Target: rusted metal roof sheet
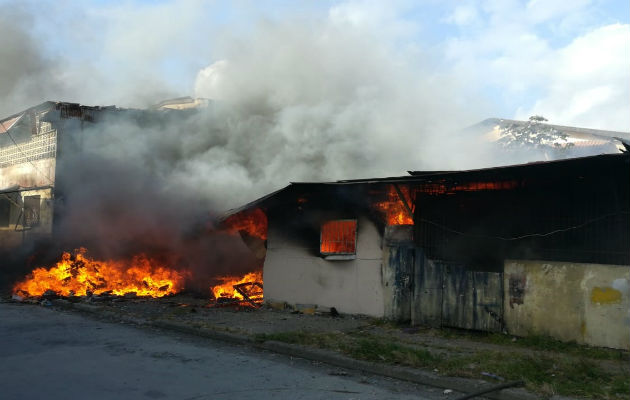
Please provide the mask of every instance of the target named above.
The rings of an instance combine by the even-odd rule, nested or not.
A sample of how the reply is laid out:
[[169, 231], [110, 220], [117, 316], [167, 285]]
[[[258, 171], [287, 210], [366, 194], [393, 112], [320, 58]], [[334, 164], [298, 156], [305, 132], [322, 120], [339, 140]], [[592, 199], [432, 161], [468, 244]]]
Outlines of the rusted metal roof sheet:
[[[401, 183], [402, 184], [423, 183], [446, 180], [452, 182], [469, 179], [476, 179], [480, 176], [489, 179], [500, 176], [511, 175], [524, 176], [529, 174], [564, 173], [569, 173], [579, 174], [589, 170], [593, 166], [619, 162], [625, 160], [627, 164], [630, 159], [630, 152], [614, 154], [608, 154], [550, 161], [543, 161], [505, 166], [469, 170], [449, 171], [409, 171], [410, 175], [393, 177], [356, 179], [325, 182], [292, 182], [287, 186], [235, 209], [227, 210], [226, 216], [251, 208], [262, 206], [272, 199], [286, 194], [290, 191], [319, 186], [323, 188], [329, 186], [385, 184]], [[630, 141], [625, 142], [630, 146]]]
[[24, 114], [23, 112], [22, 114], [0, 121], [0, 133], [4, 133], [11, 129], [22, 117]]

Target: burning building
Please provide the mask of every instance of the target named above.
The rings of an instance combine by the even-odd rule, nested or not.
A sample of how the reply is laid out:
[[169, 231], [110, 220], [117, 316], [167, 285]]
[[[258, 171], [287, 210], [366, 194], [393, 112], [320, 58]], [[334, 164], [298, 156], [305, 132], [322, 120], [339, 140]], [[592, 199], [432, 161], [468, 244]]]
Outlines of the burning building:
[[[111, 106], [88, 106], [72, 103], [49, 101], [0, 120], [0, 249], [14, 248], [25, 242], [52, 236], [61, 222], [61, 211], [66, 197], [86, 182], [69, 179], [76, 174], [76, 169], [94, 164], [89, 158], [96, 154], [96, 148], [113, 141], [120, 141], [120, 137], [114, 137], [106, 130], [132, 132], [137, 133], [142, 129], [162, 133], [165, 126], [174, 130], [182, 126], [186, 117], [200, 109], [208, 106], [208, 101], [203, 99], [180, 98], [163, 102], [149, 109], [128, 109]], [[119, 142], [119, 150], [132, 148], [129, 143]], [[129, 157], [139, 156], [132, 151], [128, 151]]]
[[[26, 243], [41, 241], [57, 244], [69, 234], [77, 245], [53, 249], [54, 259], [42, 263], [35, 249], [24, 270], [11, 281], [15, 294], [38, 296], [50, 291], [65, 296], [134, 294], [161, 297], [195, 286], [218, 304], [248, 304], [258, 306], [263, 298], [270, 303], [307, 304], [339, 311], [408, 321], [414, 324], [527, 334], [531, 332], [584, 343], [630, 349], [628, 309], [630, 305], [630, 157], [621, 141], [590, 132], [569, 147], [598, 146], [611, 154], [467, 171], [415, 171], [406, 176], [329, 182], [297, 182], [231, 212], [217, 227], [190, 212], [190, 198], [170, 202], [174, 196], [153, 190], [160, 185], [130, 180], [125, 191], [121, 191], [124, 174], [133, 174], [131, 169], [119, 171], [104, 190], [90, 185], [89, 196], [74, 196], [94, 174], [111, 174], [99, 164], [82, 162], [89, 137], [99, 136], [99, 130], [90, 128], [128, 118], [153, 126], [170, 113], [193, 113], [197, 102], [183, 98], [148, 110], [125, 110], [112, 107], [89, 107], [66, 103], [47, 102], [0, 121], [0, 248], [10, 252]], [[528, 125], [522, 130], [513, 123], [507, 126], [509, 147], [519, 147], [518, 139], [553, 148], [556, 140], [571, 142], [557, 127], [541, 136]], [[96, 246], [115, 242], [116, 258], [101, 259], [80, 248], [88, 236]], [[154, 149], [168, 159], [174, 150], [158, 141]], [[95, 195], [107, 198], [94, 208]], [[156, 195], [167, 199], [156, 209]], [[103, 214], [96, 220], [89, 214], [95, 210]], [[139, 164], [150, 164], [154, 152]], [[85, 175], [72, 172], [90, 166]], [[71, 214], [75, 225], [66, 224]]]
[[629, 349], [630, 265], [630, 152], [467, 171], [412, 171], [409, 176], [317, 183], [295, 183], [234, 211], [234, 215], [265, 212], [268, 222], [264, 276], [266, 301], [334, 307], [339, 311], [409, 321], [413, 324], [490, 331], [506, 330], [516, 335], [543, 334], [565, 340], [617, 348]]
[[[259, 304], [262, 298], [261, 283], [256, 272], [260, 270], [264, 247], [255, 254], [245, 244], [253, 244], [255, 236], [241, 238], [242, 226], [218, 228], [208, 209], [193, 199], [196, 194], [176, 189], [169, 192], [163, 189], [170, 182], [160, 178], [160, 169], [167, 170], [178, 161], [177, 149], [163, 144], [163, 135], [175, 133], [193, 124], [185, 118], [199, 115], [198, 107], [207, 107], [207, 101], [176, 99], [147, 110], [122, 109], [115, 107], [90, 107], [72, 103], [46, 102], [0, 121], [0, 251], [5, 262], [0, 275], [0, 286], [10, 285], [17, 296], [39, 296], [48, 293], [65, 296], [120, 296], [126, 294], [155, 297], [170, 295], [186, 289], [207, 296]], [[134, 135], [146, 135], [139, 145]], [[233, 288], [231, 292], [219, 290], [219, 286]]]

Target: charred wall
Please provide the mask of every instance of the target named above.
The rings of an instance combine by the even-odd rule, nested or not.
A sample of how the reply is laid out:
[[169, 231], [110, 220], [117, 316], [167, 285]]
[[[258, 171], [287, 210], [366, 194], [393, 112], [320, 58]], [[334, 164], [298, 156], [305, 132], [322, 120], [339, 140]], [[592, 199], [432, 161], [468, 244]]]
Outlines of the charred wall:
[[[362, 314], [381, 317], [385, 314], [382, 271], [382, 230], [374, 221], [369, 211], [366, 195], [368, 188], [361, 185], [296, 185], [274, 197], [267, 207], [269, 225], [266, 257], [264, 266], [265, 300], [271, 302], [286, 302], [290, 304], [312, 304], [322, 307], [335, 307], [339, 312]], [[320, 254], [320, 231], [322, 224], [329, 220], [357, 219], [356, 255], [342, 259], [331, 259]]]
[[542, 260], [625, 265], [630, 264], [630, 173], [629, 156], [625, 154], [601, 156], [547, 163], [469, 172], [433, 177], [431, 182], [420, 184], [416, 193], [417, 206], [415, 215], [417, 244], [425, 249], [428, 258], [464, 264], [473, 269], [491, 271], [502, 271], [504, 259]]

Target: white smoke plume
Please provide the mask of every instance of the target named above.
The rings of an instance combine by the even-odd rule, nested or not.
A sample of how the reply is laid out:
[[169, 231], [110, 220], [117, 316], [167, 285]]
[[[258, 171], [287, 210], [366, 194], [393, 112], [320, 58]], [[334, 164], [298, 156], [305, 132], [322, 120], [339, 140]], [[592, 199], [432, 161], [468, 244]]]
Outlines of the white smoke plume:
[[[343, 179], [404, 174], [410, 169], [459, 168], [487, 164], [481, 155], [472, 153], [470, 144], [457, 143], [451, 132], [482, 118], [482, 102], [453, 76], [441, 72], [430, 52], [411, 40], [413, 29], [401, 16], [405, 6], [367, 2], [338, 4], [323, 15], [295, 15], [280, 19], [261, 19], [236, 34], [225, 28], [202, 28], [195, 15], [204, 4], [190, 1], [177, 10], [182, 17], [174, 22], [168, 16], [178, 5], [167, 3], [151, 8], [118, 8], [119, 18], [109, 20], [107, 15], [86, 15], [93, 21], [110, 21], [103, 26], [105, 42], [92, 63], [70, 60], [61, 52], [56, 58], [46, 59], [40, 44], [46, 42], [29, 30], [30, 8], [14, 3], [2, 8], [13, 12], [3, 13], [4, 43], [22, 42], [19, 50], [2, 45], [3, 59], [11, 60], [0, 80], [4, 95], [0, 100], [0, 110], [24, 108], [48, 99], [142, 107], [176, 93], [172, 79], [157, 84], [160, 66], [168, 56], [193, 57], [191, 53], [209, 46], [212, 50], [205, 67], [190, 77], [193, 95], [213, 100], [205, 113], [163, 126], [160, 133], [130, 123], [107, 130], [100, 157], [149, 158], [153, 168], [160, 169], [163, 186], [185, 188], [203, 198], [215, 209], [228, 209], [281, 187], [290, 181]], [[86, 31], [79, 18], [69, 25], [80, 34]], [[55, 8], [44, 2], [52, 22], [57, 19]], [[119, 62], [112, 72], [101, 66]], [[147, 149], [174, 149], [146, 154]], [[71, 46], [86, 46], [79, 40]], [[168, 158], [162, 161], [159, 156], [168, 153]]]
[[[203, 2], [187, 2], [177, 12], [181, 19], [169, 18], [178, 6], [167, 2], [149, 13], [124, 9], [114, 27], [104, 26], [106, 41], [93, 61], [76, 62], [60, 52], [59, 57], [47, 59], [37, 36], [24, 24], [28, 9], [2, 14], [3, 44], [19, 39], [26, 47], [18, 50], [2, 45], [2, 59], [11, 59], [0, 76], [0, 112], [11, 109], [15, 112], [48, 99], [96, 104], [142, 107], [176, 93], [176, 78], [159, 82], [159, 64], [173, 55], [198, 59], [198, 49], [210, 46], [212, 55], [203, 53], [206, 67], [191, 69], [189, 93], [211, 99], [208, 107], [195, 113], [164, 112], [154, 121], [134, 117], [112, 118], [84, 128], [84, 152], [59, 163], [59, 186], [63, 191], [61, 238], [69, 243], [84, 242], [108, 257], [140, 251], [181, 255], [183, 266], [210, 264], [218, 271], [246, 269], [246, 262], [239, 266], [239, 246], [217, 234], [212, 241], [199, 241], [199, 228], [209, 216], [240, 205], [295, 181], [316, 181], [406, 174], [411, 169], [470, 167], [485, 161], [471, 144], [463, 144], [450, 133], [482, 118], [483, 103], [453, 76], [443, 74], [430, 53], [406, 37], [410, 28], [391, 7], [370, 2], [367, 9], [348, 2], [332, 8], [326, 15], [277, 19], [262, 19], [236, 34], [225, 28], [206, 28], [193, 16]], [[85, 27], [78, 22], [69, 25], [80, 35]], [[133, 23], [147, 28], [145, 37]], [[51, 20], [58, 18], [48, 2]], [[158, 31], [150, 33], [147, 23]], [[86, 46], [80, 41], [71, 45]]]
[[260, 195], [289, 181], [342, 179], [403, 174], [409, 169], [466, 167], [478, 162], [470, 152], [466, 154], [453, 146], [452, 132], [474, 120], [480, 108], [471, 101], [472, 95], [452, 77], [442, 75], [431, 67], [429, 56], [414, 48], [401, 49], [368, 27], [354, 25], [332, 13], [326, 20], [310, 23], [261, 24], [254, 33], [255, 40], [234, 40], [225, 44], [224, 58], [199, 71], [195, 85], [195, 95], [215, 100], [212, 112], [200, 136], [224, 138], [223, 144], [207, 146], [207, 151], [184, 161], [176, 172], [180, 180], [196, 187], [207, 178], [223, 193], [230, 193], [232, 188], [245, 195], [242, 200]]

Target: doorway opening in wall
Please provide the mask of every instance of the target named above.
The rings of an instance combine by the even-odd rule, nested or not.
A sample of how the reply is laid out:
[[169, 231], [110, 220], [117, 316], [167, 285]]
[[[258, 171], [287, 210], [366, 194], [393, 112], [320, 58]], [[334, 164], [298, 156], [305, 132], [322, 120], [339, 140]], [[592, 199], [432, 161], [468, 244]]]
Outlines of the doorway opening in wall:
[[10, 218], [11, 204], [9, 200], [5, 197], [4, 196], [0, 196], [0, 227], [8, 227], [10, 223]]

